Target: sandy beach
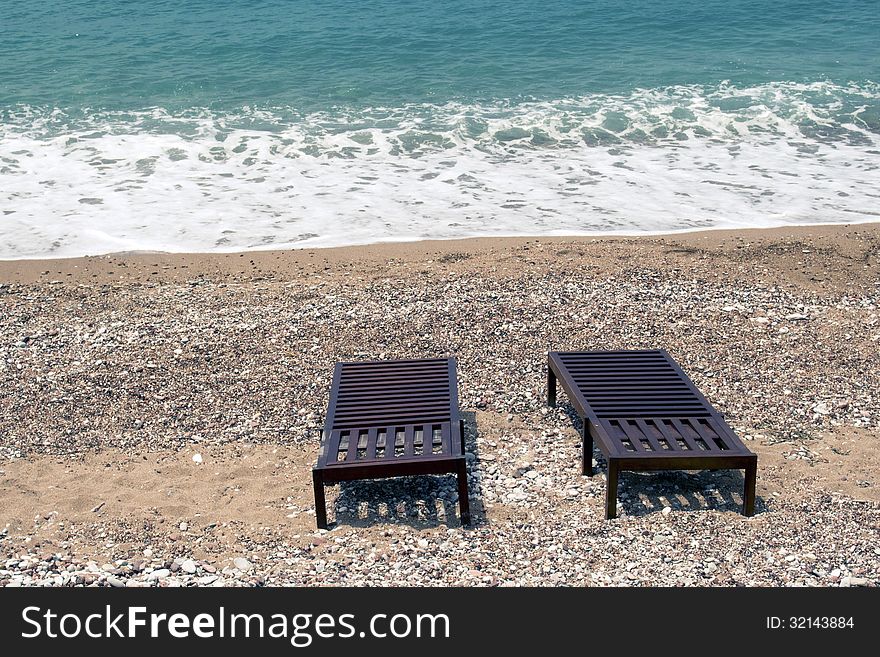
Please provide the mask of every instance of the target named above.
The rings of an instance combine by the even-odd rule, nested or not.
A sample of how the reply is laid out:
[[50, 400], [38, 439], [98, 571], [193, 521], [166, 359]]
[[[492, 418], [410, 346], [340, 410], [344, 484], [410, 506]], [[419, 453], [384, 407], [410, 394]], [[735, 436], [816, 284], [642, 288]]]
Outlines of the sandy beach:
[[[880, 224], [681, 233], [633, 238], [518, 238], [415, 242], [344, 248], [201, 255], [136, 253], [72, 259], [0, 261], [0, 585], [178, 586], [183, 585], [737, 585], [874, 586], [880, 584], [880, 368]], [[547, 350], [666, 348], [759, 457], [757, 514], [741, 517], [742, 474], [735, 472], [677, 472], [622, 476], [618, 520], [603, 520], [604, 464], [597, 450], [597, 475], [581, 477], [579, 425], [563, 394], [556, 410], [544, 404]], [[334, 361], [449, 355], [457, 356], [461, 407], [466, 416], [473, 526], [460, 527], [453, 477], [429, 477], [348, 484], [328, 489], [331, 531], [316, 531], [310, 469], [317, 453]]]

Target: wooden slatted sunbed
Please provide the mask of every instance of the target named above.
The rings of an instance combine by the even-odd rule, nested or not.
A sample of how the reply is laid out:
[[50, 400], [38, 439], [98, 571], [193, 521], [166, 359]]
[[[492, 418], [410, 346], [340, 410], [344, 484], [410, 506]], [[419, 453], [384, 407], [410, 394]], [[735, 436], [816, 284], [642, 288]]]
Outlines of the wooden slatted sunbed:
[[583, 474], [592, 475], [592, 450], [594, 440], [607, 460], [606, 518], [615, 518], [619, 471], [693, 470], [712, 469], [745, 469], [743, 514], [749, 516], [754, 513], [757, 456], [746, 447], [678, 365], [664, 350], [550, 352], [548, 372], [548, 404], [555, 407], [557, 378], [583, 422]]
[[322, 443], [313, 478], [317, 526], [327, 528], [327, 518], [324, 485], [343, 481], [413, 475], [457, 473], [461, 523], [468, 524], [470, 519], [464, 440], [464, 424], [459, 415], [455, 358], [336, 363]]

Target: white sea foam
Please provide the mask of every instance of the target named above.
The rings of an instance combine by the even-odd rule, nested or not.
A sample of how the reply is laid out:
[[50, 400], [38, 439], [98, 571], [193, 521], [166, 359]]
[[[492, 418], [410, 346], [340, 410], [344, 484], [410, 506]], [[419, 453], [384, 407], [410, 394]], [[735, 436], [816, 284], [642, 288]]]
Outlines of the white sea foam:
[[131, 250], [195, 252], [369, 243], [383, 241], [486, 235], [600, 234], [878, 220], [878, 145], [880, 86], [778, 83], [743, 89], [725, 85], [716, 88], [682, 87], [547, 102], [464, 104], [347, 110], [300, 115], [289, 109], [243, 109], [234, 113], [193, 110], [173, 114], [160, 109], [134, 113], [93, 112], [72, 116], [60, 110], [20, 107], [7, 110], [0, 121], [0, 258], [57, 257]]

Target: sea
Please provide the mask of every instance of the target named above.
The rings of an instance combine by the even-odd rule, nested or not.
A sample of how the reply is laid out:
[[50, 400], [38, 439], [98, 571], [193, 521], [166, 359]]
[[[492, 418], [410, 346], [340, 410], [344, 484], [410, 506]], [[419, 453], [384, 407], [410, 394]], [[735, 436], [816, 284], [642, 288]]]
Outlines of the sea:
[[461, 0], [0, 0], [0, 259], [63, 257], [126, 251], [212, 252], [363, 244], [404, 240], [516, 235], [602, 235], [880, 221], [880, 3], [873, 0]]

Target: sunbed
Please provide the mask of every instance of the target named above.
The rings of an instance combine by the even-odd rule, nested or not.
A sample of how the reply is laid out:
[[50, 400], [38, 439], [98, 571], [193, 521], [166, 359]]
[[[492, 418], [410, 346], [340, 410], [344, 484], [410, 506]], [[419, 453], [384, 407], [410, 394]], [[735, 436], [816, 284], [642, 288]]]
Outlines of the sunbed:
[[718, 412], [697, 389], [691, 380], [665, 350], [635, 350], [627, 351], [549, 352], [548, 404], [555, 407], [557, 379], [583, 422], [583, 474], [592, 475], [592, 448], [595, 441], [607, 462], [606, 518], [616, 518], [618, 476], [621, 471], [744, 469], [743, 514], [750, 517], [754, 512], [757, 458], [740, 440]]
[[318, 528], [328, 528], [324, 485], [353, 480], [451, 473], [457, 474], [461, 524], [469, 524], [470, 518], [464, 440], [464, 423], [459, 414], [455, 358], [353, 362], [337, 363], [334, 372], [329, 403], [319, 456], [313, 471], [316, 516]]

